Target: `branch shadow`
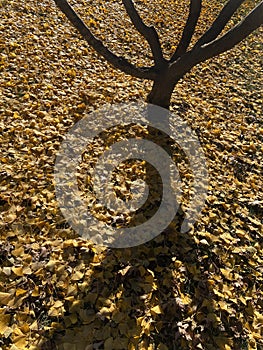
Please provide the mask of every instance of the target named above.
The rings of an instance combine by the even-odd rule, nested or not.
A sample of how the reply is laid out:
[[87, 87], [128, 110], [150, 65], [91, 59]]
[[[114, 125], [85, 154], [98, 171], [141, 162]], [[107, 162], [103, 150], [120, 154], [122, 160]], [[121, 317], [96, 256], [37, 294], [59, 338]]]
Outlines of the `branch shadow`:
[[[122, 249], [109, 249], [104, 260], [100, 263], [93, 266], [92, 276], [81, 299], [78, 295], [74, 296], [74, 300], [65, 302], [66, 312], [60, 320], [60, 330], [56, 331], [51, 339], [41, 346], [41, 350], [54, 349], [62, 350], [73, 349], [81, 350], [94, 349], [150, 349], [152, 343], [161, 349], [223, 349], [226, 344], [232, 349], [244, 349], [244, 341], [242, 337], [242, 325], [240, 321], [235, 319], [230, 320], [226, 310], [222, 310], [216, 302], [220, 299], [215, 295], [209, 277], [212, 265], [219, 269], [221, 260], [207, 249], [196, 243], [191, 234], [182, 234], [178, 231], [182, 222], [183, 216], [178, 214], [166, 231], [151, 241], [141, 246]], [[240, 330], [239, 339], [234, 332], [234, 328]]]
[[[57, 322], [56, 330], [48, 342], [41, 345], [41, 350], [80, 350], [103, 349], [107, 350], [142, 349], [179, 350], [194, 349], [204, 349], [208, 350], [229, 349], [238, 350], [247, 348], [241, 321], [229, 316], [228, 310], [219, 303], [221, 297], [215, 293], [212, 275], [218, 273], [223, 266], [219, 257], [205, 244], [199, 242], [194, 235], [194, 228], [183, 234], [180, 230], [185, 217], [184, 211], [180, 205], [176, 215], [165, 231], [147, 243], [130, 248], [116, 249], [107, 249], [104, 259], [100, 262], [93, 261], [90, 255], [80, 257], [90, 270], [89, 280], [83, 284], [79, 293], [72, 293], [65, 302], [65, 314]], [[162, 194], [162, 186], [156, 186], [159, 182], [158, 174], [149, 168], [146, 172], [147, 183], [159, 191], [159, 195], [150, 193], [147, 201], [150, 212], [154, 216], [153, 204], [158, 207]], [[156, 129], [149, 127], [149, 139], [155, 141], [170, 154], [176, 151], [178, 156], [185, 159], [184, 155], [174, 148], [174, 141], [164, 134], [156, 133]], [[138, 211], [129, 225], [136, 225], [136, 218], [142, 213]], [[64, 257], [66, 262], [69, 256], [65, 250]]]

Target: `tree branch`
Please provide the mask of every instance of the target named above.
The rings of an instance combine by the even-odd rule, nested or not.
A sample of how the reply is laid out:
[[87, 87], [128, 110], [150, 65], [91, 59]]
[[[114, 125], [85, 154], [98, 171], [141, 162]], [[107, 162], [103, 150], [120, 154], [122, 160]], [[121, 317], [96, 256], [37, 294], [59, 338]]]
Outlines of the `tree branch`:
[[66, 16], [72, 24], [79, 32], [88, 43], [88, 44], [92, 46], [95, 51], [100, 54], [111, 64], [116, 68], [132, 76], [144, 79], [153, 80], [156, 78], [157, 74], [152, 67], [143, 68], [139, 68], [130, 63], [124, 58], [116, 55], [103, 45], [103, 43], [95, 37], [84, 23], [69, 4], [66, 0], [54, 0], [56, 4], [59, 8]]
[[161, 46], [157, 32], [153, 26], [150, 27], [146, 25], [145, 24], [138, 13], [132, 1], [133, 0], [122, 0], [122, 1], [127, 13], [129, 16], [133, 24], [140, 34], [145, 37], [150, 46], [155, 64], [156, 67], [159, 67], [163, 65], [166, 61], [163, 56]]
[[229, 0], [223, 8], [216, 19], [211, 26], [198, 41], [195, 46], [201, 46], [206, 43], [210, 42], [216, 39], [217, 37], [222, 31], [235, 12], [245, 0]]
[[173, 56], [171, 57], [170, 62], [174, 62], [178, 58], [185, 53], [189, 45], [195, 30], [198, 19], [200, 15], [202, 4], [202, 0], [191, 0], [188, 18], [183, 32], [182, 37]]
[[263, 1], [261, 1], [242, 21], [230, 30], [223, 36], [220, 38], [202, 46], [197, 50], [198, 61], [201, 62], [218, 55], [229, 50], [244, 39], [255, 30], [263, 24]]

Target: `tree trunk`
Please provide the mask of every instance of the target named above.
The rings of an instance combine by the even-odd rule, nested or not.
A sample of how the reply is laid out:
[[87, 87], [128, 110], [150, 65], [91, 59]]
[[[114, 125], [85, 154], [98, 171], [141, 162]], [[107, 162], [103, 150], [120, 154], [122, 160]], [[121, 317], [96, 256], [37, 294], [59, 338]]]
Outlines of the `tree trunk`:
[[149, 93], [147, 98], [147, 102], [164, 108], [169, 109], [170, 104], [173, 91], [179, 79], [176, 81], [169, 82], [171, 81], [165, 79], [162, 79], [154, 81], [151, 92]]

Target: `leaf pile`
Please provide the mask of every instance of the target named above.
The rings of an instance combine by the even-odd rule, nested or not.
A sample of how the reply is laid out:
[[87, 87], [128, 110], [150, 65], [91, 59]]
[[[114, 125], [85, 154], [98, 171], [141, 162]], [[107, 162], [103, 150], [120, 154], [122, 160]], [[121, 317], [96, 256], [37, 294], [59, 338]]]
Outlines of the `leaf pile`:
[[[61, 214], [55, 197], [53, 171], [56, 154], [65, 133], [86, 114], [106, 103], [116, 103], [145, 98], [150, 88], [149, 84], [116, 71], [86, 45], [50, 0], [11, 1], [0, 0], [0, 30], [3, 34], [0, 39], [0, 140], [1, 144], [0, 195], [0, 348], [4, 350], [32, 349], [130, 349], [159, 349], [255, 350], [263, 348], [262, 285], [263, 260], [262, 256], [263, 150], [262, 91], [262, 29], [258, 30], [231, 51], [195, 67], [176, 88], [172, 102], [172, 110], [184, 118], [198, 135], [207, 158], [210, 175], [209, 195], [200, 219], [188, 234], [179, 234], [180, 216], [164, 232], [148, 244], [130, 249], [118, 250], [103, 249], [76, 236]], [[109, 48], [140, 65], [150, 63], [150, 52], [140, 36], [132, 27], [119, 1], [88, 1], [72, 2], [94, 33], [104, 41]], [[142, 1], [135, 2], [146, 23], [155, 25], [161, 36], [161, 41], [167, 55], [171, 54], [180, 38], [180, 32], [187, 16], [188, 1]], [[205, 1], [195, 37], [199, 37], [212, 22], [225, 1]], [[255, 1], [246, 1], [234, 17], [233, 24], [254, 6]]]

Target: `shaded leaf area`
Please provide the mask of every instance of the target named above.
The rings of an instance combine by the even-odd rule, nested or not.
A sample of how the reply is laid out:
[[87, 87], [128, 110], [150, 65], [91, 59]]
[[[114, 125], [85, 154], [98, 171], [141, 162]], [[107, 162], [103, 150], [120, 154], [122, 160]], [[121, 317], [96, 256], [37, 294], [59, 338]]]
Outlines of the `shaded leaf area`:
[[[262, 208], [263, 196], [262, 169], [263, 133], [262, 110], [262, 29], [258, 30], [231, 51], [194, 68], [177, 87], [172, 100], [172, 110], [186, 120], [198, 135], [207, 158], [210, 175], [209, 192], [205, 207], [198, 222], [187, 234], [180, 234], [181, 211], [164, 233], [145, 245], [125, 250], [103, 249], [77, 236], [65, 221], [56, 202], [53, 176], [55, 157], [64, 135], [84, 114], [99, 108], [103, 104], [145, 99], [150, 86], [141, 80], [129, 77], [115, 70], [93, 52], [80, 38], [51, 1], [0, 1], [0, 29], [3, 34], [0, 39], [0, 115], [1, 166], [0, 171], [1, 192], [0, 197], [0, 345], [1, 349], [107, 349], [224, 349], [262, 349]], [[150, 52], [132, 26], [127, 25], [128, 20], [120, 1], [97, 1], [72, 2], [94, 32], [113, 50], [140, 65], [148, 64], [152, 58]], [[188, 1], [135, 1], [136, 5], [148, 25], [154, 24], [161, 36], [161, 42], [167, 55], [172, 53], [180, 39], [180, 34], [187, 17]], [[224, 1], [205, 1], [197, 29], [196, 39], [206, 30], [223, 5]], [[254, 1], [246, 1], [233, 19], [233, 24], [254, 6]], [[187, 166], [182, 165], [182, 172], [188, 177]], [[142, 172], [139, 163], [133, 174]], [[186, 199], [182, 204], [182, 209], [188, 204]]]

